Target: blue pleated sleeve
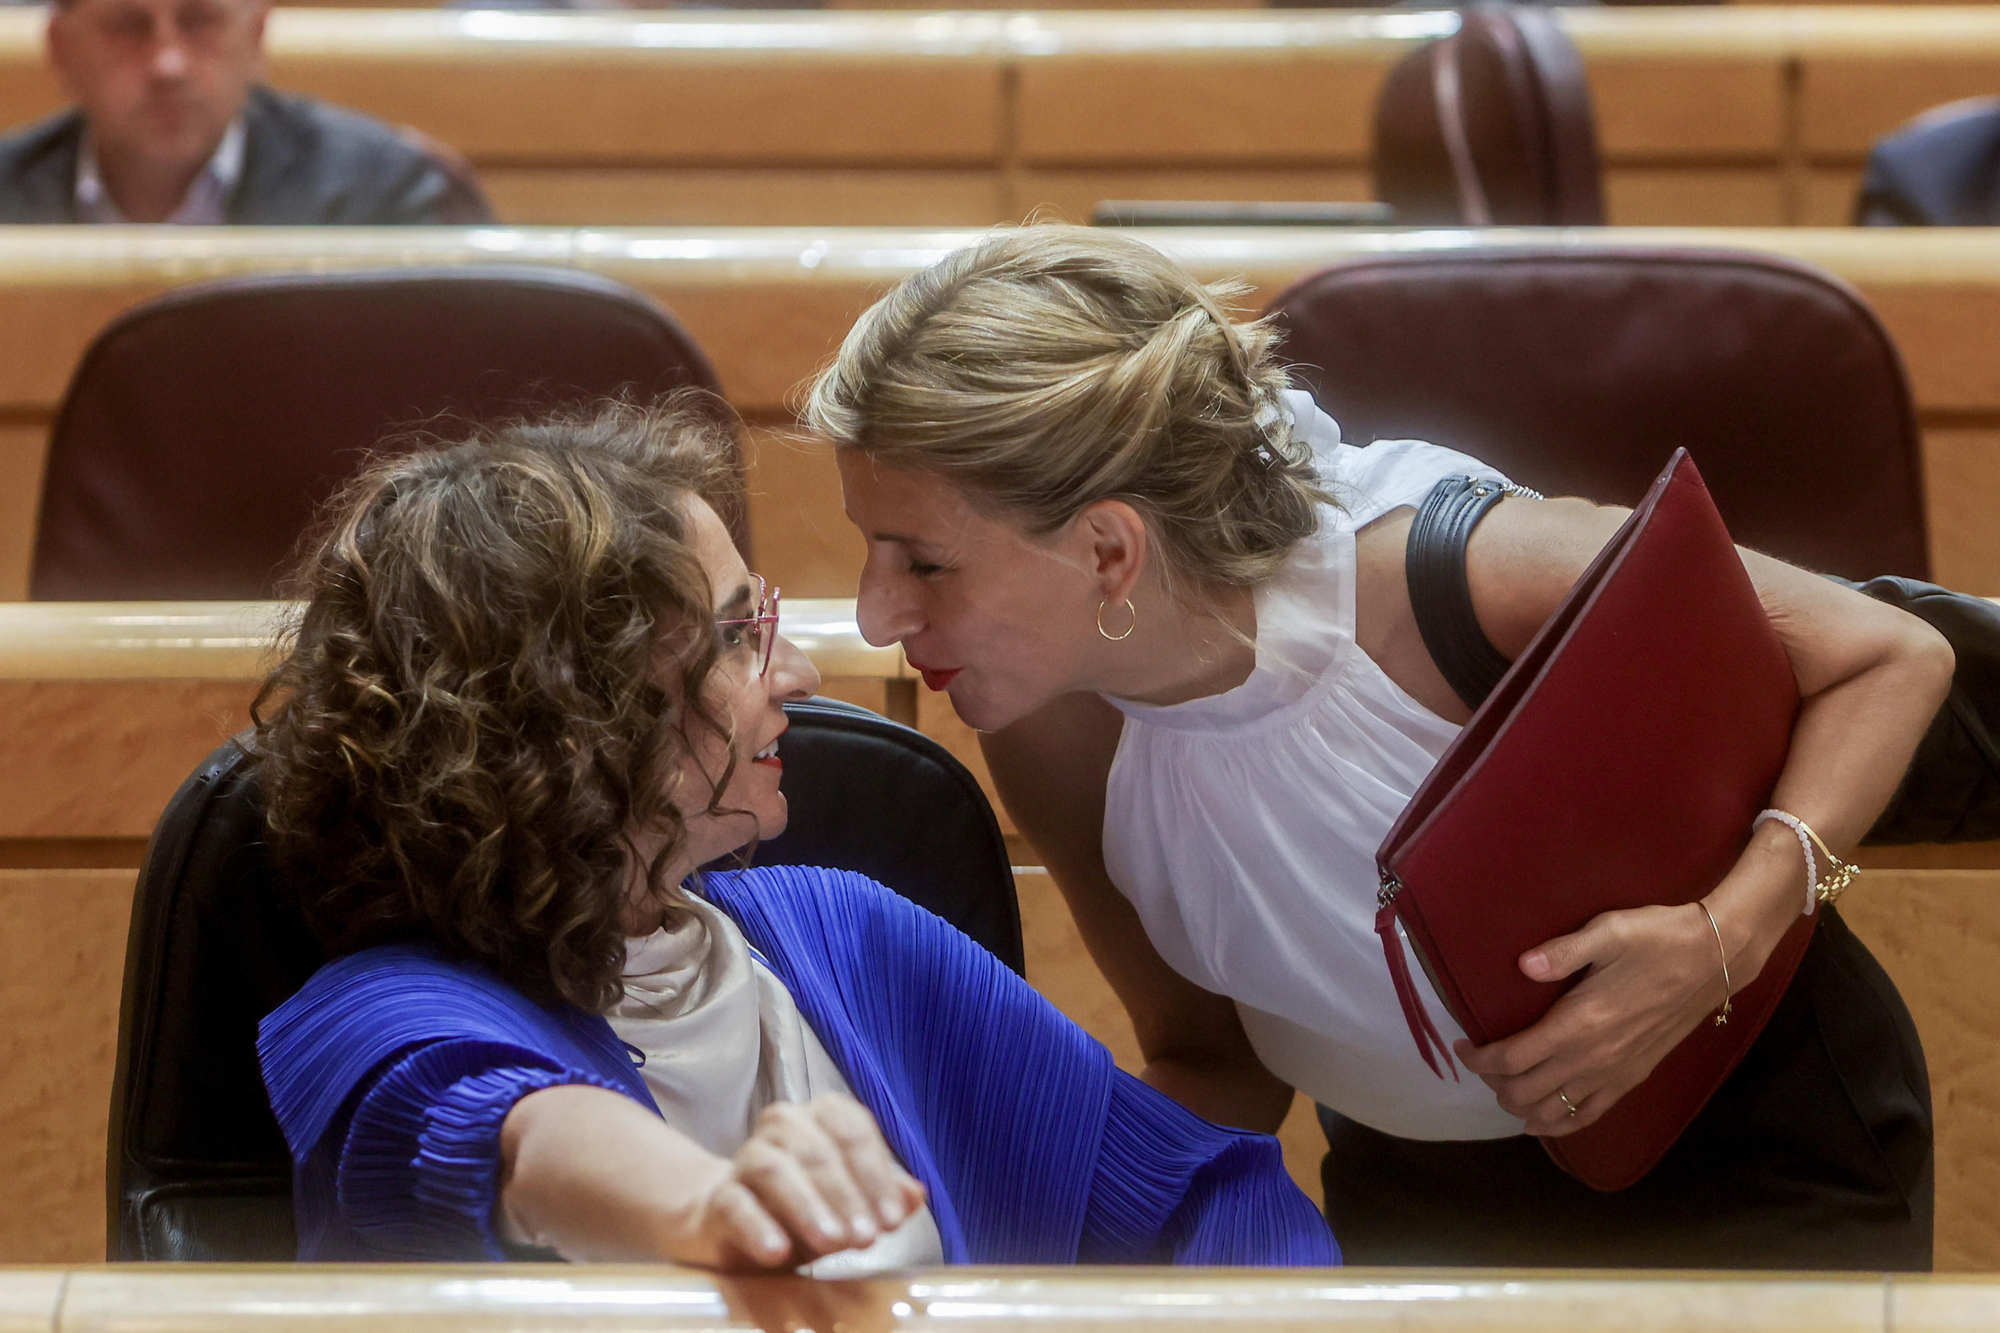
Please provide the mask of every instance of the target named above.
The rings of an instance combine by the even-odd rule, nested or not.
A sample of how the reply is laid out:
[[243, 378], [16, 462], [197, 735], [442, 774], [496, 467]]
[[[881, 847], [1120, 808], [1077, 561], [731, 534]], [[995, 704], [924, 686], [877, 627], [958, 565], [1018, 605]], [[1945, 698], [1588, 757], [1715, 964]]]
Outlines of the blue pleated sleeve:
[[330, 964], [260, 1026], [259, 1051], [274, 1111], [295, 1159], [294, 1198], [301, 1260], [507, 1258], [495, 1216], [500, 1180], [499, 1128], [518, 1099], [544, 1087], [582, 1083], [621, 1092], [653, 1110], [652, 1100], [604, 1021], [572, 1010], [537, 1007], [482, 968], [448, 961], [417, 945], [368, 950]]
[[1338, 1262], [1338, 1251], [1321, 1215], [1289, 1179], [1275, 1138], [1211, 1125], [1115, 1067], [1108, 1052], [993, 957], [943, 920], [862, 876], [824, 869], [773, 867], [707, 877], [705, 888], [787, 985], [807, 1019], [904, 1162], [928, 1186], [948, 1260], [986, 1263], [1171, 1262], [1221, 1264], [1322, 1265]]

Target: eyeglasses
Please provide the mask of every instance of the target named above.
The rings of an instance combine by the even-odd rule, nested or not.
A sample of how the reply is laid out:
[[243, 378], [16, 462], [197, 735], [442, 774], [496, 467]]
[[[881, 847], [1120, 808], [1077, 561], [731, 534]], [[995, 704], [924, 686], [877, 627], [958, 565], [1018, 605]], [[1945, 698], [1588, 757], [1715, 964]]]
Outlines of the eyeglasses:
[[[778, 588], [769, 586], [761, 576], [751, 574], [758, 588], [753, 617], [738, 619], [720, 619], [715, 622], [719, 630], [723, 632], [723, 647], [734, 648], [747, 643], [757, 657], [757, 676], [761, 677], [767, 673], [777, 635], [781, 594]], [[726, 631], [736, 627], [744, 627], [743, 638], [732, 638]]]

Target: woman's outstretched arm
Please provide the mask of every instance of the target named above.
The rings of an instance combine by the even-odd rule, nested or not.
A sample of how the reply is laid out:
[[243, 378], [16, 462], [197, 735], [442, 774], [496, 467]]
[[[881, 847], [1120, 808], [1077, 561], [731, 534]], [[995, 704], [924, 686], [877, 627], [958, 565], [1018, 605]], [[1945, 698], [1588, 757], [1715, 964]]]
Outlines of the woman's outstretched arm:
[[[1885, 808], [1951, 683], [1954, 659], [1948, 643], [1922, 620], [1806, 571], [1746, 550], [1742, 557], [1791, 664], [1802, 700], [1790, 750], [1771, 803], [1802, 818], [1837, 852], [1854, 846]], [[1585, 975], [1534, 1027], [1481, 1049], [1462, 1042], [1461, 1057], [1496, 1090], [1503, 1106], [1526, 1120], [1531, 1133], [1561, 1135], [1593, 1123], [1723, 1000], [1716, 938], [1702, 912], [1691, 905], [1609, 913], [1522, 956], [1523, 974], [1543, 982]], [[1578, 500], [1503, 502], [1475, 532], [1468, 550], [1468, 575], [1479, 622], [1504, 655], [1517, 656], [1628, 513]], [[1806, 904], [1806, 866], [1792, 830], [1771, 821], [1758, 828], [1735, 867], [1705, 899], [1729, 958], [1729, 978], [1737, 990], [1751, 982]]]
[[827, 1094], [806, 1103], [767, 1106], [748, 1142], [731, 1159], [713, 1155], [626, 1096], [596, 1087], [572, 1084], [538, 1090], [517, 1101], [500, 1128], [502, 1171], [499, 1209], [512, 1236], [581, 1261], [665, 1259], [723, 1269], [794, 1266], [835, 1251], [865, 1247], [906, 1220], [923, 1201], [923, 1188], [898, 1165], [869, 1112], [848, 1095]]

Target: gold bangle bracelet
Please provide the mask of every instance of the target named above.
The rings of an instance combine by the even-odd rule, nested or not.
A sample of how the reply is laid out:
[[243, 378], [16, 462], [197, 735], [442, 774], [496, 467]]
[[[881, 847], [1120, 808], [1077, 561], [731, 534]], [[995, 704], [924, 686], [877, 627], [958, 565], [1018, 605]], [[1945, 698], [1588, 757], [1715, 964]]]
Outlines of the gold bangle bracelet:
[[1845, 862], [1832, 852], [1811, 826], [1801, 819], [1798, 824], [1811, 840], [1830, 868], [1829, 873], [1814, 888], [1820, 902], [1832, 905], [1861, 872], [1858, 865]]
[[1725, 998], [1714, 1020], [1716, 1026], [1726, 1025], [1732, 1010], [1733, 987], [1729, 976], [1726, 947], [1712, 913], [1703, 900], [1697, 899], [1695, 905], [1701, 909], [1714, 935], [1720, 955]]

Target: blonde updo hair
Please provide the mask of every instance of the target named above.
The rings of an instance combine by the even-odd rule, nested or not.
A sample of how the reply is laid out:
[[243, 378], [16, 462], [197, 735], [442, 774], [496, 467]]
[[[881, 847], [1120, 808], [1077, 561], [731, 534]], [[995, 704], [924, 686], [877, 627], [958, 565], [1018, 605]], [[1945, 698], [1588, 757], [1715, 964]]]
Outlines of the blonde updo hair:
[[1319, 505], [1334, 502], [1316, 473], [1309, 448], [1279, 407], [1288, 379], [1276, 356], [1279, 333], [1266, 321], [1234, 323], [1224, 305], [1248, 290], [1239, 283], [1204, 285], [1154, 248], [1128, 237], [1082, 227], [1040, 225], [1001, 231], [907, 278], [862, 316], [810, 393], [806, 417], [816, 433], [896, 468], [934, 473], [1039, 536], [1055, 532], [1097, 501], [1115, 498], [1131, 503], [1149, 523], [1169, 586], [1198, 595], [1203, 588], [1254, 585], [1276, 571], [1290, 551], [1319, 528]]

